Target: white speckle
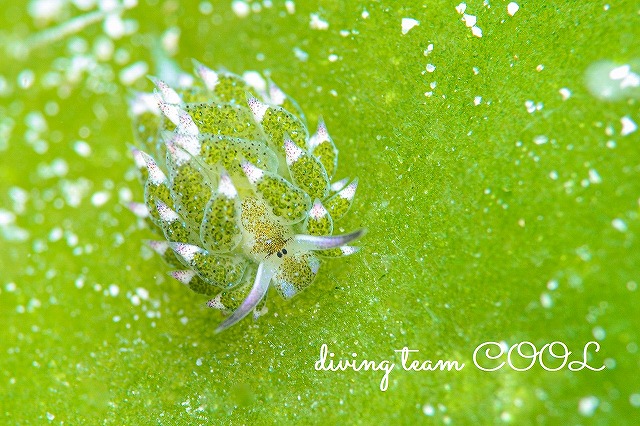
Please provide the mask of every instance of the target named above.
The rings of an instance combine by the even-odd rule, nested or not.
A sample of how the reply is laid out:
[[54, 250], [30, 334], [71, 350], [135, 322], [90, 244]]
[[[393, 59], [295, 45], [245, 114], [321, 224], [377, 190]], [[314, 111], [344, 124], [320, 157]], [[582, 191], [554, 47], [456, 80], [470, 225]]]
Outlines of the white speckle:
[[288, 0], [286, 1], [285, 2], [285, 7], [288, 13], [290, 14], [294, 14], [296, 9], [294, 1]]
[[620, 133], [623, 137], [634, 132], [638, 129], [638, 127], [636, 123], [628, 116], [623, 116], [620, 121], [622, 125], [622, 128]]
[[188, 322], [188, 318], [186, 317], [182, 317], [181, 316], [180, 321], [183, 325], [186, 325]]
[[462, 20], [468, 28], [474, 27], [477, 21], [477, 17], [474, 15], [464, 14], [462, 18]]
[[480, 105], [482, 101], [482, 97], [481, 96], [478, 96], [474, 97], [474, 105], [476, 106]]
[[49, 421], [53, 421], [55, 419], [55, 415], [49, 412], [46, 413], [46, 417]]
[[562, 100], [565, 101], [570, 98], [571, 94], [571, 91], [567, 88], [563, 88], [559, 89], [559, 92], [562, 97]]
[[623, 220], [619, 218], [614, 218], [611, 223], [614, 228], [620, 232], [625, 232], [629, 229], [627, 225]]
[[368, 19], [370, 15], [368, 11], [365, 8], [361, 14], [362, 19]]
[[557, 180], [559, 176], [557, 171], [554, 170], [549, 173], [549, 178], [553, 180]]
[[629, 396], [629, 400], [630, 404], [634, 407], [640, 407], [640, 393], [634, 393]]
[[401, 22], [401, 26], [402, 32], [403, 35], [407, 34], [411, 29], [420, 24], [420, 22], [412, 18], [403, 18]]
[[536, 71], [538, 72], [542, 72], [540, 71], [544, 70], [544, 65], [542, 64], [540, 64], [536, 66]]
[[601, 341], [606, 337], [606, 333], [604, 329], [600, 326], [597, 326], [593, 328], [592, 333], [595, 339], [599, 341]]
[[472, 68], [474, 75], [478, 75], [479, 73], [479, 69], [478, 67], [474, 67]]
[[77, 245], [79, 240], [78, 236], [76, 234], [69, 232], [66, 236], [66, 242], [69, 247], [73, 247]]
[[427, 64], [426, 67], [426, 71], [430, 73], [433, 73], [435, 71], [436, 67], [435, 65], [431, 64]]
[[14, 282], [10, 282], [5, 284], [5, 290], [8, 292], [13, 292], [15, 291], [17, 287], [15, 283]]
[[198, 358], [196, 361], [196, 365], [198, 366], [202, 366], [203, 362], [203, 359], [202, 358]]
[[136, 81], [143, 77], [147, 74], [149, 69], [147, 63], [143, 61], [138, 61], [122, 69], [119, 74], [119, 78], [120, 82], [124, 85], [131, 85]]
[[547, 308], [547, 309], [552, 307], [553, 305], [553, 301], [551, 297], [548, 293], [542, 293], [540, 297], [540, 302], [542, 307]]
[[86, 142], [81, 140], [75, 142], [73, 147], [75, 152], [82, 157], [88, 157], [91, 153], [91, 149], [90, 145]]
[[33, 84], [35, 80], [35, 75], [33, 71], [29, 69], [25, 69], [18, 75], [17, 80], [18, 84], [21, 88], [26, 89], [30, 88]]
[[320, 18], [318, 13], [312, 13], [310, 16], [310, 28], [316, 30], [326, 30], [329, 28], [329, 24], [327, 21]]
[[548, 138], [547, 136], [543, 135], [538, 135], [534, 137], [533, 142], [537, 145], [542, 145], [547, 143], [549, 139]]
[[80, 289], [84, 287], [85, 279], [83, 276], [79, 276], [75, 281], [74, 283], [76, 287], [76, 288]]
[[526, 102], [525, 100], [525, 106], [527, 110], [528, 113], [533, 113], [542, 109], [544, 105], [540, 102], [536, 103], [535, 102], [531, 100], [527, 100]]
[[91, 202], [94, 206], [99, 207], [105, 204], [110, 198], [110, 193], [109, 193], [105, 191], [100, 191], [95, 193], [94, 193], [91, 198]]
[[437, 82], [434, 81], [430, 83], [430, 87], [431, 89], [435, 89], [437, 85]]
[[13, 224], [15, 221], [16, 217], [14, 213], [10, 211], [2, 209], [0, 209], [0, 226], [5, 226]]
[[127, 29], [125, 23], [121, 17], [118, 13], [114, 13], [107, 15], [103, 22], [103, 29], [106, 34], [113, 39], [119, 39], [127, 33]]
[[433, 406], [429, 404], [425, 404], [424, 406], [423, 404], [422, 410], [423, 414], [427, 416], [432, 416], [435, 414], [435, 410]]
[[118, 285], [114, 284], [110, 284], [108, 288], [108, 290], [109, 294], [113, 297], [116, 297], [119, 293], [120, 290]]
[[424, 56], [428, 56], [433, 50], [434, 49], [434, 45], [432, 43], [427, 46], [427, 47], [424, 51]]
[[559, 284], [558, 285], [558, 281], [554, 279], [551, 280], [547, 282], [547, 289], [552, 291], [557, 289]]
[[466, 10], [466, 3], [460, 3], [460, 4], [456, 6], [456, 11], [460, 14], [464, 14], [464, 13]]
[[328, 57], [329, 62], [336, 62], [338, 59], [338, 55], [334, 54], [330, 54]]
[[248, 16], [251, 10], [249, 5], [244, 1], [240, 0], [234, 0], [231, 5], [233, 11], [236, 15], [237, 16], [241, 18], [244, 18]]
[[627, 282], [626, 286], [629, 291], [636, 291], [637, 287], [637, 283], [634, 281], [631, 281]]
[[519, 5], [518, 4], [514, 2], [510, 2], [507, 6], [507, 11], [508, 15], [513, 16], [517, 13], [519, 9]]
[[63, 232], [62, 228], [58, 227], [54, 227], [50, 232], [48, 238], [50, 242], [55, 242], [60, 240], [63, 236]]
[[131, 303], [135, 306], [139, 306], [141, 303], [140, 297], [137, 295], [135, 294], [130, 297], [130, 299]]
[[149, 293], [147, 289], [141, 287], [137, 287], [139, 288], [136, 288], [136, 295], [137, 295], [143, 300], [148, 300], [149, 297]]
[[309, 54], [301, 49], [297, 47], [294, 47], [293, 50], [295, 57], [302, 62], [306, 62], [309, 58]]
[[607, 136], [611, 136], [614, 135], [615, 131], [615, 130], [612, 124], [608, 124], [605, 129], [605, 133]]
[[598, 172], [594, 169], [590, 169], [588, 172], [589, 176], [589, 181], [594, 184], [598, 184], [602, 183], [602, 179]]
[[433, 92], [432, 91], [428, 91], [423, 94], [427, 97], [431, 97], [433, 96]]
[[44, 116], [41, 112], [37, 111], [33, 111], [28, 113], [25, 117], [24, 121], [29, 129], [36, 133], [41, 133], [46, 131], [48, 127], [46, 120]]
[[212, 13], [213, 11], [213, 6], [210, 2], [206, 1], [202, 1], [199, 5], [199, 11], [204, 15], [208, 15]]
[[121, 317], [118, 315], [114, 316], [113, 315], [112, 321], [116, 323], [120, 322], [121, 321]]
[[472, 34], [477, 37], [480, 38], [483, 36], [482, 30], [478, 27], [477, 26], [473, 26], [472, 29]]
[[583, 398], [579, 402], [579, 413], [584, 416], [588, 416], [589, 417], [593, 415], [595, 411], [599, 404], [599, 399], [594, 396], [588, 396]]
[[623, 79], [628, 76], [631, 70], [630, 64], [626, 64], [612, 69], [609, 73], [609, 78], [615, 80], [619, 80]]
[[33, 0], [29, 2], [27, 9], [30, 16], [36, 20], [45, 22], [52, 21], [60, 17], [60, 16], [64, 10], [66, 0]]

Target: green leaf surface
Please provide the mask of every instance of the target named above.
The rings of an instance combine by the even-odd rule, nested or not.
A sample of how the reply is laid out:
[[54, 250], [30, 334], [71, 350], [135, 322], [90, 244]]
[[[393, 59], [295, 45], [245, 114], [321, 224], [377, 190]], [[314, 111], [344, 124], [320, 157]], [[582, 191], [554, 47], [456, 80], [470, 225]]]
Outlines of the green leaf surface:
[[[639, 351], [640, 130], [639, 85], [640, 63], [640, 13], [635, 2], [521, 2], [514, 16], [507, 14], [507, 2], [467, 1], [465, 13], [475, 16], [483, 37], [473, 36], [471, 17], [458, 14], [456, 2], [329, 1], [318, 3], [142, 0], [123, 11], [100, 12], [95, 2], [37, 1], [3, 2], [0, 22], [0, 210], [0, 424], [313, 424], [414, 424], [428, 421], [456, 424], [630, 424], [640, 416]], [[214, 68], [266, 73], [303, 108], [311, 129], [322, 115], [341, 155], [336, 178], [359, 176], [359, 190], [350, 213], [335, 224], [336, 234], [365, 226], [369, 231], [358, 254], [324, 264], [314, 285], [287, 303], [271, 292], [268, 314], [253, 323], [250, 318], [219, 335], [213, 332], [223, 317], [205, 306], [206, 299], [167, 276], [168, 268], [142, 242], [153, 235], [125, 207], [144, 196], [127, 145], [134, 142], [126, 100], [133, 90], [152, 90], [145, 74], [162, 75], [172, 63], [190, 71], [192, 57]], [[589, 364], [604, 371], [546, 371], [538, 365], [527, 371], [481, 371], [472, 364], [475, 347], [488, 340], [506, 344], [564, 342], [578, 361], [587, 342], [598, 341], [600, 352], [590, 351]], [[339, 359], [395, 362], [386, 392], [379, 389], [383, 371], [316, 371], [322, 343]], [[399, 349], [414, 349], [410, 359], [464, 361], [462, 371], [402, 371]], [[403, 35], [403, 18], [420, 22]]]

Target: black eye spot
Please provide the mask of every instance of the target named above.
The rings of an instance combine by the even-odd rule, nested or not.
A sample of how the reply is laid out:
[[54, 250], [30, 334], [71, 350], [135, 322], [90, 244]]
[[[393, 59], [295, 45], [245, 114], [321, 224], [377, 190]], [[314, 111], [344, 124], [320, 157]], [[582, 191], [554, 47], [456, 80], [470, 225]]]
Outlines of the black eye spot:
[[286, 249], [282, 249], [282, 254], [286, 255], [287, 254], [287, 250]]
[[278, 250], [277, 255], [280, 259], [282, 257], [282, 253], [279, 251]]

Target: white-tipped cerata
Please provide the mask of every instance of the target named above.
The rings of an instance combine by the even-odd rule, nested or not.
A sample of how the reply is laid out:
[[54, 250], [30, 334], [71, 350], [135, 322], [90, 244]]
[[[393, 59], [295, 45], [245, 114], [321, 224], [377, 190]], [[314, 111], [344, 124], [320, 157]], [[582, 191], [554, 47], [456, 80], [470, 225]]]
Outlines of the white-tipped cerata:
[[262, 122], [265, 114], [269, 107], [267, 104], [261, 102], [256, 98], [250, 95], [247, 100], [250, 109], [255, 119], [258, 123]]

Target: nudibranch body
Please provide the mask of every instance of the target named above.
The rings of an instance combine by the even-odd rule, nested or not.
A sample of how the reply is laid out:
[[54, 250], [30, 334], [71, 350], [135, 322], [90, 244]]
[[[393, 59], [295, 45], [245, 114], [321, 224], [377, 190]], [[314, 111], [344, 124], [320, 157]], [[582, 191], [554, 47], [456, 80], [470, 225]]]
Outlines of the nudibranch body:
[[257, 84], [229, 72], [216, 72], [196, 62], [196, 77], [188, 87], [173, 89], [163, 81], [151, 78], [156, 87], [153, 94], [137, 94], [130, 105], [138, 147], [131, 149], [144, 186], [144, 203], [132, 203], [131, 210], [148, 221], [164, 239], [149, 241], [149, 245], [173, 267], [172, 276], [198, 293], [214, 296], [207, 305], [229, 315], [216, 330], [221, 331], [236, 323], [253, 311], [256, 318], [265, 312], [265, 296], [271, 284], [283, 298], [291, 298], [312, 283], [319, 269], [322, 258], [340, 257], [355, 253], [358, 249], [348, 244], [363, 235], [363, 230], [341, 235], [333, 235], [334, 221], [338, 220], [350, 209], [357, 187], [358, 179], [344, 179], [331, 183], [337, 170], [338, 151], [321, 118], [315, 134], [309, 135], [303, 114], [298, 105], [272, 82]]

